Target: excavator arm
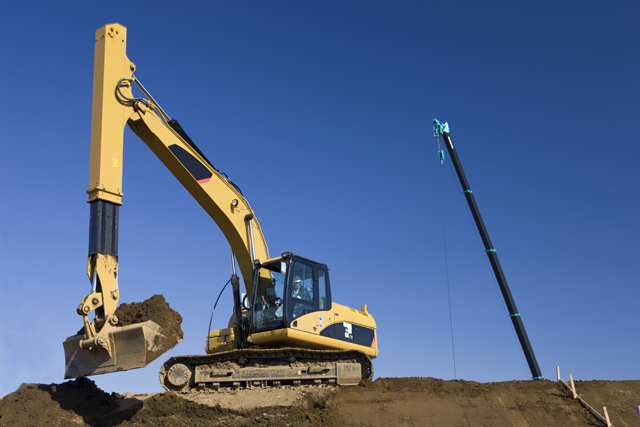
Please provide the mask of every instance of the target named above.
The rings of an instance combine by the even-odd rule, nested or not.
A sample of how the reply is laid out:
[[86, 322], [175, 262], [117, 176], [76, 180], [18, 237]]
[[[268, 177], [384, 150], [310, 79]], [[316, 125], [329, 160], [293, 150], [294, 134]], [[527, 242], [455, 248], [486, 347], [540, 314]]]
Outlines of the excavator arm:
[[[116, 328], [117, 320], [115, 313], [119, 299], [118, 274], [118, 242], [119, 208], [122, 203], [123, 132], [126, 124], [140, 137], [218, 225], [228, 241], [238, 263], [248, 295], [252, 293], [252, 273], [255, 260], [268, 260], [268, 249], [259, 223], [249, 204], [235, 185], [216, 170], [174, 120], [170, 119], [134, 76], [135, 66], [126, 56], [126, 27], [116, 23], [105, 26], [96, 31], [95, 48], [89, 186], [88, 190], [90, 209], [90, 232], [87, 271], [93, 292], [83, 297], [77, 311], [83, 317], [84, 333], [69, 338], [64, 342], [66, 361], [65, 378], [97, 374], [143, 367], [170, 348], [158, 348], [163, 330], [153, 322]], [[132, 96], [132, 87], [136, 83], [149, 99]], [[92, 322], [88, 317], [92, 312], [95, 316]]]
[[252, 290], [252, 280], [253, 260], [258, 259], [269, 259], [267, 246], [259, 224], [248, 202], [230, 182], [225, 178], [170, 126], [165, 123], [153, 109], [145, 105], [139, 105], [128, 119], [128, 124], [135, 134], [142, 139], [217, 224], [230, 244], [235, 255], [248, 293]]

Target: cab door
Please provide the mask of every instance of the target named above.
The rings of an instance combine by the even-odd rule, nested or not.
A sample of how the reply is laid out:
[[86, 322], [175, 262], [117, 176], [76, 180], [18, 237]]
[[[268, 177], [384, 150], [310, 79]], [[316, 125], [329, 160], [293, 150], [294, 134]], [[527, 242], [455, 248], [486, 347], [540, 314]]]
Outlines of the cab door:
[[291, 323], [301, 316], [312, 312], [331, 309], [330, 289], [329, 284], [327, 267], [323, 264], [319, 264], [304, 260], [297, 259], [292, 262], [288, 276], [287, 297], [287, 320]]

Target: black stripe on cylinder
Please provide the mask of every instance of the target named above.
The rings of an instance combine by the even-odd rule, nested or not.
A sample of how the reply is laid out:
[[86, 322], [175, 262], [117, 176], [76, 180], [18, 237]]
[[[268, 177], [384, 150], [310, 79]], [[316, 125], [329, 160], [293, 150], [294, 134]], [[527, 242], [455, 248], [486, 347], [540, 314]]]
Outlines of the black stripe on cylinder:
[[97, 200], [90, 203], [90, 221], [89, 244], [89, 255], [99, 253], [116, 256], [118, 255], [118, 239], [119, 205], [102, 200]]

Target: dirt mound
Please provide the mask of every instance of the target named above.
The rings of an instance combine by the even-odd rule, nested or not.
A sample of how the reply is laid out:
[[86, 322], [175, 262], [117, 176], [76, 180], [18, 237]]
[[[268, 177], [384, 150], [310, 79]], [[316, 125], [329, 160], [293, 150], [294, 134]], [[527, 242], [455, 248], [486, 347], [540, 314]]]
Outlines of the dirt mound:
[[[183, 333], [181, 326], [183, 318], [179, 313], [170, 308], [163, 295], [155, 295], [142, 302], [123, 303], [115, 310], [115, 314], [118, 319], [118, 327], [144, 322], [148, 320], [153, 321], [163, 328], [168, 337], [171, 337], [171, 341], [175, 341], [172, 346], [174, 346], [183, 339]], [[76, 334], [84, 334], [84, 327], [82, 327]]]
[[[574, 399], [566, 389], [551, 381], [514, 381], [499, 383], [478, 383], [471, 381], [447, 381], [431, 378], [380, 378], [374, 382], [355, 387], [328, 388], [324, 394], [309, 393], [292, 406], [284, 406], [275, 399], [270, 399], [267, 406], [248, 409], [231, 409], [222, 405], [225, 393], [201, 393], [201, 403], [186, 399], [184, 395], [170, 392], [132, 397], [104, 393], [89, 379], [82, 378], [60, 384], [23, 384], [19, 389], [0, 400], [0, 426], [66, 426], [71, 425], [96, 427], [127, 426], [227, 426], [234, 427], [255, 425], [270, 426], [406, 426], [515, 426], [544, 427], [603, 426]], [[634, 411], [640, 397], [640, 381], [580, 381], [576, 386], [579, 393], [596, 408], [606, 405], [612, 420], [618, 427], [638, 424]], [[255, 400], [257, 390], [233, 391], [235, 401]], [[300, 388], [283, 388], [260, 392], [285, 394], [289, 392], [303, 394]]]
[[181, 328], [182, 316], [177, 312], [170, 308], [163, 295], [155, 295], [140, 303], [123, 303], [116, 309], [115, 314], [118, 319], [117, 326], [126, 326], [131, 324], [140, 323], [150, 320], [162, 327], [165, 335], [159, 335], [154, 339], [153, 346], [148, 358], [149, 361], [154, 360], [178, 344], [183, 338], [183, 332]]
[[222, 426], [237, 427], [252, 426], [258, 424], [269, 427], [296, 426], [337, 426], [336, 422], [326, 411], [322, 402], [307, 401], [296, 407], [286, 409], [279, 407], [258, 408], [241, 412], [216, 406], [207, 406], [183, 399], [181, 395], [170, 392], [155, 395], [144, 401], [143, 408], [129, 420], [120, 425], [127, 426], [135, 426], [150, 425], [163, 427], [184, 426]]
[[606, 407], [612, 424], [617, 427], [626, 426], [637, 426], [639, 422], [638, 415], [636, 407], [640, 405], [640, 389], [639, 385], [640, 381], [575, 381], [576, 392], [591, 406], [602, 415], [604, 415], [603, 407]]
[[178, 341], [183, 340], [183, 332], [181, 328], [182, 316], [177, 312], [170, 308], [163, 295], [155, 295], [140, 303], [123, 303], [116, 309], [115, 314], [118, 318], [118, 322], [117, 326], [125, 326], [136, 323], [141, 323], [148, 320], [153, 321], [162, 327], [169, 336], [177, 337]]
[[221, 426], [238, 427], [258, 424], [266, 426], [297, 426], [336, 425], [328, 415], [324, 413], [324, 402], [307, 399], [295, 407], [285, 408], [278, 406], [240, 411], [223, 408], [219, 405], [208, 406], [184, 399], [180, 394], [169, 392], [135, 398], [127, 398], [116, 393], [108, 394], [99, 389], [92, 380], [81, 378], [61, 384], [42, 385], [38, 384], [24, 384], [16, 391], [0, 399], [0, 426], [82, 426], [101, 427], [124, 426], [145, 426], [150, 425], [162, 427], [185, 426]]
[[39, 384], [24, 384], [16, 391], [4, 397], [0, 402], [0, 426], [67, 426], [71, 425], [86, 426], [111, 426], [118, 425], [121, 421], [132, 417], [135, 413], [137, 407], [143, 405], [138, 399], [124, 399], [120, 396], [106, 393], [98, 388], [93, 381], [85, 378], [80, 378], [66, 383], [45, 385]]
[[299, 405], [304, 400], [319, 401], [331, 394], [335, 392], [336, 386], [324, 386], [320, 387], [309, 385], [302, 385], [297, 387], [289, 386], [284, 386], [273, 388], [256, 388], [239, 390], [228, 388], [221, 388], [217, 390], [208, 390], [207, 392], [197, 393], [180, 394], [180, 397], [203, 405], [212, 406], [220, 406], [221, 408], [232, 409], [244, 413], [251, 409], [278, 406], [282, 408]]
[[360, 388], [357, 393], [342, 389], [329, 399], [328, 405], [336, 408], [341, 419], [347, 422], [370, 426], [403, 425], [438, 426], [447, 425], [458, 426], [538, 426], [543, 427], [600, 426], [601, 424], [576, 401], [559, 384], [549, 381], [517, 381], [497, 383], [480, 383], [462, 380], [448, 381], [431, 378], [385, 378], [377, 380], [367, 387]]

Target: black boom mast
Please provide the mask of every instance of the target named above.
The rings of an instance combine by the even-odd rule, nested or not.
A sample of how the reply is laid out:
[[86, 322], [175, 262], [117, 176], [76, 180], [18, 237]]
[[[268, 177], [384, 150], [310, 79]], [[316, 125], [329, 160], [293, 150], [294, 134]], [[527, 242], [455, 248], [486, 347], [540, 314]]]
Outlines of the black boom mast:
[[[483, 242], [485, 249], [509, 312], [515, 330], [523, 350], [534, 380], [543, 379], [543, 377], [527, 335], [521, 316], [517, 309], [501, 266], [495, 249], [492, 244], [474, 197], [472, 190], [471, 190], [455, 148], [450, 137], [447, 123], [441, 124], [435, 118], [433, 122], [435, 126], [435, 137], [441, 136], [451, 158], [465, 195], [468, 204]], [[444, 159], [442, 153], [440, 159]]]

